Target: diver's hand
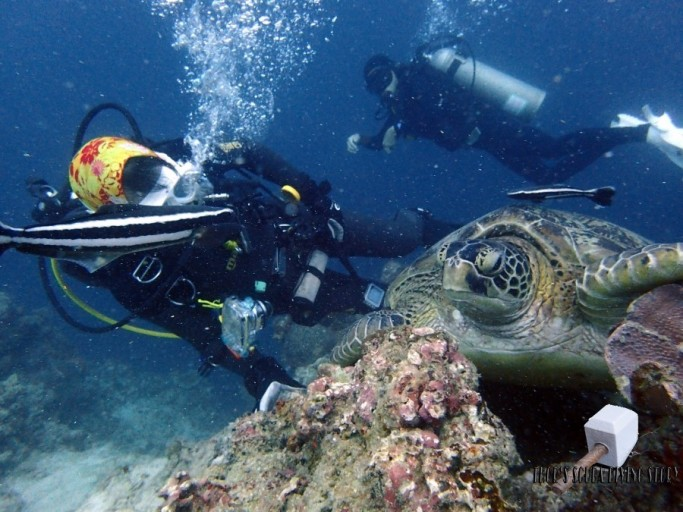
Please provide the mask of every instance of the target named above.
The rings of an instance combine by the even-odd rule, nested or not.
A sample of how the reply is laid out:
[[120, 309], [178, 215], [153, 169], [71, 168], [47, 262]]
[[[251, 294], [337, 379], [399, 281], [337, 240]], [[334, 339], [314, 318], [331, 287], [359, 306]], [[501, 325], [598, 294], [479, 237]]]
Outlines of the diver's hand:
[[321, 231], [326, 242], [330, 242], [342, 243], [344, 236], [343, 214], [340, 206], [327, 195], [320, 195], [311, 207], [312, 212], [319, 220], [319, 226], [322, 228]]
[[269, 412], [273, 410], [278, 400], [286, 400], [296, 394], [304, 395], [306, 393], [306, 389], [302, 385], [294, 386], [287, 385], [273, 380], [268, 386], [263, 394], [258, 401], [256, 409], [262, 412]]
[[[289, 375], [285, 369], [272, 357], [265, 357], [256, 352], [250, 355], [246, 360], [247, 366], [243, 377], [246, 390], [257, 400], [256, 408], [262, 410], [267, 410], [271, 408], [278, 396], [273, 397], [271, 393], [281, 391], [283, 385], [289, 388], [304, 388], [304, 386]], [[262, 400], [270, 387], [271, 395]], [[274, 381], [278, 383], [272, 388]]]
[[383, 148], [386, 153], [391, 153], [396, 143], [397, 135], [397, 131], [395, 127], [391, 125], [386, 131], [383, 137], [382, 144]]
[[359, 150], [359, 144], [361, 136], [357, 132], [347, 138], [347, 150], [349, 153], [356, 154]]

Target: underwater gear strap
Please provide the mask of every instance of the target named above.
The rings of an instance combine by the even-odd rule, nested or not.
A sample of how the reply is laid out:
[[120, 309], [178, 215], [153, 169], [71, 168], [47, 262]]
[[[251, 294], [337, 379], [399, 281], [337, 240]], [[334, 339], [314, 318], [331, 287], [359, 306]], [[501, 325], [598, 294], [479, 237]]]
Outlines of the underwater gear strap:
[[51, 267], [56, 280], [63, 291], [74, 303], [93, 316], [110, 325], [99, 327], [90, 326], [83, 324], [71, 316], [60, 304], [49, 281], [44, 257], [39, 258], [39, 269], [43, 286], [50, 301], [62, 318], [69, 324], [85, 332], [96, 333], [104, 333], [120, 328], [146, 335], [178, 339], [177, 335], [171, 333], [146, 329], [128, 325], [130, 321], [134, 319], [159, 297], [166, 293], [179, 276], [180, 270], [190, 257], [194, 243], [190, 243], [184, 249], [173, 270], [168, 277], [144, 303], [137, 311], [130, 314], [118, 321], [112, 319], [98, 312], [86, 304], [73, 294], [66, 284], [58, 270], [56, 260], [52, 260]]
[[85, 132], [96, 115], [105, 110], [115, 110], [121, 113], [129, 124], [134, 134], [134, 141], [140, 143], [144, 143], [144, 138], [137, 122], [131, 113], [124, 107], [116, 103], [109, 102], [100, 104], [89, 110], [80, 123], [74, 138], [74, 144], [72, 154], [76, 154], [83, 144]]
[[358, 274], [355, 269], [352, 265], [347, 255], [337, 255], [335, 256], [351, 276], [353, 278], [359, 282], [363, 282], [363, 280]]
[[128, 331], [150, 336], [173, 339], [178, 339], [178, 336], [169, 332], [153, 330], [128, 324], [136, 315], [132, 314], [128, 315], [124, 319], [117, 321], [97, 311], [88, 305], [74, 294], [63, 279], [61, 274], [58, 269], [57, 260], [52, 259], [50, 263], [53, 274], [60, 288], [72, 302], [91, 315], [105, 323], [110, 324], [102, 327], [95, 327], [84, 325], [72, 317], [61, 305], [58, 301], [47, 278], [47, 273], [44, 262], [44, 258], [41, 258], [41, 279], [46, 279], [43, 283], [52, 304], [64, 320], [71, 325], [86, 332], [98, 333], [102, 333], [114, 330], [120, 328]]
[[108, 324], [100, 327], [86, 325], [71, 316], [61, 304], [60, 304], [49, 280], [44, 257], [39, 257], [39, 268], [41, 280], [46, 293], [52, 305], [58, 313], [68, 324], [85, 332], [94, 333], [104, 333], [126, 326], [135, 315], [130, 314], [118, 321], [116, 321], [98, 312], [86, 304], [75, 295], [71, 291], [63, 280], [60, 273], [58, 272], [56, 260], [51, 259], [51, 268], [57, 282], [64, 293], [79, 307], [93, 316]]

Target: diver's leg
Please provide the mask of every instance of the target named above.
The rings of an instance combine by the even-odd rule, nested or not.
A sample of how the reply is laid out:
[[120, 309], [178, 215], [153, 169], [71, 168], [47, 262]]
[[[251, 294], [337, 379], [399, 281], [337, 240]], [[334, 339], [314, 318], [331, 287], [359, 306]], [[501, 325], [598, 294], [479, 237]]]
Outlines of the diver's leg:
[[616, 147], [623, 144], [646, 141], [649, 124], [634, 127], [614, 128], [598, 128], [584, 129], [561, 137], [558, 141], [559, 150], [561, 155], [553, 171], [558, 180], [567, 179], [585, 168], [599, 158]]
[[667, 156], [673, 163], [679, 167], [683, 168], [683, 129], [676, 126], [669, 115], [665, 113], [659, 116], [655, 116], [649, 106], [645, 105], [642, 110], [645, 120], [637, 118], [628, 114], [618, 114], [616, 119], [611, 123], [611, 127], [631, 127], [643, 125], [648, 125], [647, 135], [645, 141], [654, 146]]
[[513, 123], [505, 123], [493, 129], [483, 131], [479, 141], [473, 146], [487, 151], [508, 167], [522, 176], [538, 184], [560, 183], [572, 176], [618, 145], [635, 142], [645, 142], [648, 126], [642, 126], [623, 128], [594, 128], [580, 130], [556, 139], [533, 127], [527, 126], [517, 126]]
[[557, 157], [560, 153], [558, 141], [540, 130], [514, 121], [497, 118], [480, 123], [481, 133], [478, 140], [472, 145], [473, 148], [486, 151], [507, 167], [524, 178], [539, 184], [551, 183], [555, 180], [550, 159]]
[[462, 225], [458, 223], [452, 223], [435, 219], [429, 212], [418, 209], [401, 209], [392, 220], [379, 219], [350, 212], [344, 212], [344, 225], [345, 233], [342, 248], [345, 255], [350, 256], [381, 257], [394, 257], [407, 255], [417, 248], [431, 245]]

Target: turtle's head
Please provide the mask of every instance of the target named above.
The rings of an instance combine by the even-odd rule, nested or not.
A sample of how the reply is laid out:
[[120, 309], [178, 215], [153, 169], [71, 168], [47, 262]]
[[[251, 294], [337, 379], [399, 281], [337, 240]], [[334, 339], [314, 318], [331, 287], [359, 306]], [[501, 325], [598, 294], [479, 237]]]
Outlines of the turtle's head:
[[479, 322], [489, 324], [505, 324], [517, 317], [525, 308], [532, 293], [531, 273], [529, 260], [521, 249], [512, 244], [500, 241], [486, 240], [471, 240], [454, 243], [448, 248], [444, 262], [442, 284], [446, 295], [460, 312], [475, 319]]

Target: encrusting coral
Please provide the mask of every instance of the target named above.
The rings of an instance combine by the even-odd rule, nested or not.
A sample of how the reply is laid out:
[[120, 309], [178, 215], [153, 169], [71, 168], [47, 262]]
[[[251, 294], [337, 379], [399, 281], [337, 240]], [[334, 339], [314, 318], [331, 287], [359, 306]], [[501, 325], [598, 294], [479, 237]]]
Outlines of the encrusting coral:
[[364, 357], [351, 369], [328, 365], [320, 367], [320, 377], [310, 383], [306, 394], [279, 403], [274, 412], [250, 414], [234, 422], [227, 437], [214, 441], [214, 459], [198, 480], [179, 472], [160, 492], [165, 501], [163, 511], [190, 510], [504, 510], [513, 508], [505, 499], [504, 483], [509, 479], [509, 467], [521, 464], [510, 432], [487, 408], [477, 391], [476, 369], [457, 350], [457, 343], [429, 329], [402, 328], [370, 337]]
[[[208, 441], [176, 447], [164, 472], [174, 475], [160, 491], [163, 512], [194, 511], [325, 511], [546, 510], [559, 511], [582, 510], [599, 504], [599, 509], [679, 509], [683, 501], [679, 462], [681, 458], [681, 417], [640, 415], [640, 437], [626, 465], [644, 474], [642, 481], [625, 483], [582, 482], [560, 497], [550, 491], [549, 480], [537, 480], [538, 466], [522, 465], [510, 431], [480, 398], [475, 367], [458, 352], [456, 343], [443, 334], [429, 329], [400, 328], [376, 333], [366, 341], [362, 358], [351, 368], [323, 365], [304, 393], [279, 402], [273, 412], [246, 414]], [[547, 430], [533, 422], [534, 404], [524, 406], [537, 436], [550, 436], [563, 446], [566, 432]], [[653, 487], [646, 480], [650, 468], [672, 468], [671, 482]], [[580, 431], [582, 422], [563, 403], [556, 403], [557, 414]], [[572, 456], [567, 452], [547, 468], [571, 468]]]

